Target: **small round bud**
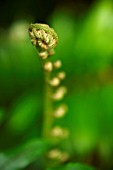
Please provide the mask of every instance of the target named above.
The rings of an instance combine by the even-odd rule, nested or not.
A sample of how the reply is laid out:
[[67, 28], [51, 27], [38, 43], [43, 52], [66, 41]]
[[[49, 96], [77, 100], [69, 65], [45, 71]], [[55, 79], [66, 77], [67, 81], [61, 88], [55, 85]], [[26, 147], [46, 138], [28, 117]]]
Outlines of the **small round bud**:
[[41, 51], [43, 52], [39, 52], [39, 56], [43, 59], [46, 59], [48, 56], [48, 52], [46, 51]]
[[61, 156], [61, 151], [57, 149], [52, 149], [54, 150], [49, 151], [48, 156], [50, 159], [55, 159], [59, 160], [59, 159]]
[[52, 149], [54, 150], [49, 151], [48, 156], [50, 159], [56, 160], [62, 162], [64, 162], [68, 160], [69, 156], [69, 154], [65, 152], [61, 151], [57, 149]]
[[51, 72], [53, 68], [52, 62], [49, 62], [49, 61], [45, 63], [44, 66], [44, 70], [48, 72]]
[[64, 104], [63, 104], [57, 108], [54, 112], [54, 117], [59, 118], [63, 117], [66, 113], [67, 111], [67, 106]]
[[57, 77], [62, 80], [66, 77], [66, 73], [63, 71], [58, 73]]
[[60, 83], [60, 79], [56, 77], [53, 77], [50, 81], [49, 83], [50, 85], [55, 87], [59, 85]]
[[64, 96], [67, 91], [67, 88], [64, 86], [60, 86], [62, 87], [59, 87], [53, 95], [52, 98], [55, 100], [61, 100]]
[[67, 129], [64, 129], [58, 126], [57, 126], [53, 128], [51, 132], [51, 134], [53, 137], [62, 138], [66, 138], [68, 135], [69, 134]]
[[54, 49], [50, 49], [48, 52], [50, 56], [55, 54], [55, 53]]
[[59, 68], [63, 65], [62, 64], [61, 60], [56, 60], [58, 61], [55, 61], [53, 65], [54, 65], [55, 68]]

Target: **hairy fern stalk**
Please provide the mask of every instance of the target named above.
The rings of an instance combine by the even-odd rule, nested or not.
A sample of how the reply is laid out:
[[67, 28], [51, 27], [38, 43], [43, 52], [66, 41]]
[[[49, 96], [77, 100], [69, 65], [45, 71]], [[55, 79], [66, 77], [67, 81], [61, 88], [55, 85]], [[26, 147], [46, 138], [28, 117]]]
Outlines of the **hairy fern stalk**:
[[[53, 107], [54, 103], [63, 99], [67, 90], [65, 86], [61, 86], [60, 84], [63, 79], [64, 79], [66, 75], [64, 71], [59, 71], [59, 69], [62, 65], [61, 61], [59, 60], [54, 61], [56, 62], [51, 62], [51, 57], [54, 53], [54, 49], [56, 46], [58, 42], [58, 37], [55, 31], [47, 25], [45, 24], [31, 24], [29, 27], [29, 35], [31, 39], [31, 43], [35, 46], [38, 52], [38, 54], [41, 59], [42, 63], [42, 67], [44, 71], [45, 86], [45, 90], [44, 95], [45, 93], [44, 100], [44, 118], [43, 123], [42, 136], [49, 141], [60, 141], [63, 139], [68, 137], [68, 130], [59, 126], [55, 126], [53, 125], [55, 120], [61, 118], [66, 114], [67, 110], [67, 106], [63, 103], [58, 106], [55, 108]], [[60, 162], [64, 162], [68, 159], [68, 155], [66, 152], [62, 151], [57, 148], [53, 148], [55, 149], [50, 150], [48, 154], [48, 158], [51, 159], [56, 160]], [[57, 75], [53, 75], [54, 71], [54, 70], [58, 70], [56, 74]]]

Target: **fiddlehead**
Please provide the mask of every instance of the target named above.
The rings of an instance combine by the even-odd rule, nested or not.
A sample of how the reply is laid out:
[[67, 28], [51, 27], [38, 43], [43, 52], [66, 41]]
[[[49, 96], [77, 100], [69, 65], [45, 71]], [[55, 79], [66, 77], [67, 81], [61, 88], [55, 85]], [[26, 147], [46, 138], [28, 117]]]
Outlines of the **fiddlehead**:
[[52, 55], [53, 53], [53, 48], [55, 48], [55, 45], [56, 47], [58, 41], [58, 37], [55, 31], [46, 24], [31, 24], [29, 28], [29, 33], [31, 40], [32, 44], [38, 49], [39, 53], [40, 56], [45, 59], [48, 55]]
[[[62, 65], [61, 61], [59, 60], [53, 62], [46, 60], [49, 56], [54, 54], [54, 49], [56, 46], [58, 42], [58, 37], [55, 31], [47, 25], [45, 24], [31, 24], [29, 27], [29, 35], [31, 39], [31, 43], [37, 48], [39, 56], [41, 57], [42, 61], [43, 68], [45, 73], [45, 92], [44, 115], [43, 130], [42, 134], [44, 138], [51, 140], [53, 140], [57, 138], [61, 140], [62, 139], [68, 136], [68, 132], [66, 128], [64, 128], [64, 129], [58, 126], [53, 127], [53, 125], [54, 119], [58, 118], [62, 118], [65, 114], [67, 110], [67, 106], [64, 104], [62, 104], [55, 109], [53, 107], [54, 102], [56, 102], [63, 99], [67, 90], [65, 86], [60, 86], [60, 82], [64, 79], [66, 75], [64, 71], [59, 72], [54, 76], [53, 77], [52, 73], [54, 69], [59, 69]], [[57, 159], [59, 161], [65, 161], [68, 157], [67, 153], [60, 151], [54, 149], [48, 153], [49, 158], [53, 159]], [[60, 153], [60, 157], [59, 155]]]

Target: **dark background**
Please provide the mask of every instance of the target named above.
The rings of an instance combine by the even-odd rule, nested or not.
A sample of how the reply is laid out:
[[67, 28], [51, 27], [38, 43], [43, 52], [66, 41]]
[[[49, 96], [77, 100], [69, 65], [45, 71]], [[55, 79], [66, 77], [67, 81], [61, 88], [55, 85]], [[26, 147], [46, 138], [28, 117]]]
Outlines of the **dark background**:
[[6, 27], [10, 25], [11, 23], [17, 19], [27, 19], [31, 18], [31, 21], [33, 18], [33, 21], [46, 22], [48, 18], [56, 8], [62, 7], [63, 8], [65, 7], [69, 9], [75, 13], [79, 16], [84, 14], [92, 5], [95, 1], [93, 0], [61, 0], [63, 1], [57, 0], [47, 0], [43, 1], [37, 0], [30, 1], [32, 0], [21, 0], [17, 1], [11, 0], [1, 0], [0, 3], [0, 10], [1, 12], [0, 23], [2, 27]]

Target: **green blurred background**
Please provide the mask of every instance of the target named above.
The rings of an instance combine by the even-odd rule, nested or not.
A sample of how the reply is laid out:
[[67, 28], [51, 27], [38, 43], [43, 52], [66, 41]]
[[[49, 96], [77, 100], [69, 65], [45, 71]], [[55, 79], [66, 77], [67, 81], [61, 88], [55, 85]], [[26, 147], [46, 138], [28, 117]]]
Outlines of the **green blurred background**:
[[1, 13], [0, 22], [0, 170], [39, 170], [43, 169], [43, 156], [46, 152], [48, 147], [45, 142], [41, 137], [41, 128], [43, 125], [43, 85], [44, 87], [43, 75], [39, 59], [36, 50], [31, 44], [28, 35], [28, 27], [30, 23], [36, 22], [49, 24], [55, 29], [59, 37], [59, 43], [56, 49], [54, 59], [59, 58], [62, 60], [63, 64], [62, 68], [67, 74], [66, 80], [62, 83], [68, 87], [68, 92], [64, 100], [69, 108], [67, 115], [55, 123], [69, 128], [70, 134], [70, 138], [58, 147], [64, 148], [70, 155], [70, 161], [83, 163], [92, 165], [103, 170], [113, 169], [113, 0], [62, 0], [64, 1], [57, 0], [22, 0], [18, 1], [10, 0], [11, 1], [5, 0], [0, 2], [0, 9]]

